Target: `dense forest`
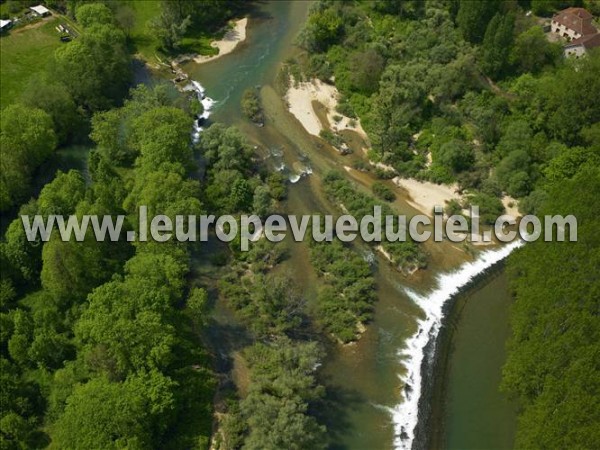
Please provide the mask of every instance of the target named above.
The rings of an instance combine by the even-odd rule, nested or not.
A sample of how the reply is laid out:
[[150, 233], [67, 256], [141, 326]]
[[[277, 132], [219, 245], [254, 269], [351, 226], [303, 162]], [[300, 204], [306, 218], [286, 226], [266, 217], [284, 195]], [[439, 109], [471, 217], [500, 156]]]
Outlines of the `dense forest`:
[[[599, 357], [600, 310], [599, 243], [593, 232], [600, 225], [596, 213], [600, 175], [600, 53], [597, 49], [581, 59], [563, 57], [561, 44], [548, 42], [537, 19], [579, 2], [557, 1], [552, 2], [440, 1], [339, 2], [322, 0], [314, 6], [299, 43], [307, 52], [295, 61], [305, 75], [335, 84], [343, 96], [338, 112], [360, 118], [372, 141], [370, 160], [387, 164], [393, 171], [388, 174], [373, 170], [382, 179], [397, 175], [441, 183], [457, 182], [471, 204], [479, 204], [484, 222], [498, 216], [504, 210], [500, 197], [507, 194], [519, 200], [522, 213], [577, 215], [579, 242], [536, 242], [515, 253], [508, 265], [515, 302], [511, 318], [513, 332], [502, 387], [517, 398], [521, 407], [516, 448], [596, 448], [599, 444]], [[329, 176], [327, 191], [333, 196], [348, 182]], [[394, 198], [374, 184], [373, 191], [380, 198]], [[595, 15], [599, 12], [598, 2], [584, 2]], [[468, 205], [449, 204], [446, 209], [457, 211]], [[340, 195], [344, 199], [360, 199], [354, 195]]]
[[596, 233], [600, 224], [596, 208], [600, 194], [600, 168], [598, 164], [587, 164], [574, 173], [563, 175], [548, 187], [548, 199], [541, 205], [540, 214], [574, 214], [578, 220], [578, 242], [548, 242], [538, 241], [527, 246], [510, 257], [508, 267], [511, 284], [516, 300], [513, 307], [511, 321], [513, 333], [509, 348], [509, 358], [504, 368], [503, 389], [518, 396], [522, 406], [515, 448], [596, 448], [600, 440], [600, 381], [598, 374], [600, 367], [600, 273], [600, 239]]
[[[55, 233], [48, 242], [27, 242], [20, 219], [16, 217], [8, 226], [0, 247], [1, 273], [1, 401], [0, 436], [2, 448], [110, 448], [207, 448], [212, 430], [212, 401], [216, 384], [210, 356], [199, 337], [206, 321], [207, 295], [203, 288], [189, 284], [190, 257], [195, 248], [189, 243], [157, 243], [101, 242], [89, 235], [82, 241], [61, 241]], [[128, 38], [109, 3], [55, 2], [50, 6], [70, 10], [82, 32], [75, 40], [57, 49], [44, 73], [35, 77], [19, 101], [1, 110], [2, 167], [0, 209], [8, 217], [20, 214], [77, 214], [127, 214], [126, 229], [135, 229], [138, 205], [169, 215], [201, 213], [215, 203], [226, 204], [239, 212], [253, 208], [268, 210], [271, 192], [259, 178], [253, 182], [246, 144], [235, 131], [223, 132], [224, 142], [204, 141], [206, 158], [211, 164], [210, 182], [202, 186], [194, 174], [198, 169], [194, 157], [200, 150], [189, 146], [195, 104], [169, 84], [131, 89], [132, 63]], [[77, 171], [60, 172], [38, 192], [34, 178], [41, 166], [53, 158], [57, 147], [86, 140], [88, 133], [94, 143], [85, 177]], [[228, 152], [240, 155], [240, 162], [219, 173], [219, 159]], [[224, 21], [230, 14], [226, 3], [214, 2]], [[237, 187], [231, 192], [218, 184], [231, 182]], [[177, 2], [164, 2], [165, 9]]]

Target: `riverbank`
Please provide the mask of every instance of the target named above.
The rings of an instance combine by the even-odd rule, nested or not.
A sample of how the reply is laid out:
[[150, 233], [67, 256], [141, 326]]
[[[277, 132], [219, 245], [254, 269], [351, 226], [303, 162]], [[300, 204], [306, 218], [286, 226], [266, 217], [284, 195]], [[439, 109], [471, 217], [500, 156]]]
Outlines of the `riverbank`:
[[239, 44], [245, 41], [247, 36], [247, 31], [248, 19], [246, 17], [233, 22], [233, 27], [225, 33], [225, 34], [221, 39], [213, 41], [210, 45], [218, 50], [218, 53], [214, 55], [192, 55], [188, 54], [179, 56], [174, 60], [174, 64], [177, 65], [190, 61], [200, 64], [211, 62], [233, 52]]
[[[308, 133], [315, 136], [320, 136], [321, 130], [328, 129], [334, 132], [347, 130], [356, 132], [362, 138], [368, 142], [368, 137], [361, 124], [359, 119], [353, 119], [342, 114], [337, 111], [337, 107], [340, 97], [340, 93], [334, 85], [325, 83], [323, 81], [316, 79], [304, 82], [298, 82], [292, 77], [290, 77], [289, 87], [285, 99], [288, 105], [288, 110], [302, 125]], [[316, 111], [314, 102], [316, 102], [325, 108], [327, 123], [323, 123]]]
[[461, 201], [462, 197], [458, 192], [458, 187], [456, 184], [448, 185], [441, 185], [428, 182], [419, 181], [414, 179], [404, 179], [396, 176], [393, 180], [394, 184], [406, 191], [410, 198], [407, 202], [425, 214], [432, 216], [434, 207], [439, 206], [445, 207], [447, 203], [452, 200]]

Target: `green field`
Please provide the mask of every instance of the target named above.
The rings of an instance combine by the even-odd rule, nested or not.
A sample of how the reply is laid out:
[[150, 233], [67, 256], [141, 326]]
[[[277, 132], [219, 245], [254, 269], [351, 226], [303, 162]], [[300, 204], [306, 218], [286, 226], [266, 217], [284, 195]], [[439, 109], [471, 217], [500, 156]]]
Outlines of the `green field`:
[[0, 38], [0, 73], [1, 77], [0, 90], [0, 107], [2, 108], [16, 100], [24, 90], [31, 76], [44, 70], [55, 49], [63, 44], [59, 41], [59, 35], [55, 29], [59, 22], [60, 18], [54, 18], [36, 28], [24, 29], [16, 29]]

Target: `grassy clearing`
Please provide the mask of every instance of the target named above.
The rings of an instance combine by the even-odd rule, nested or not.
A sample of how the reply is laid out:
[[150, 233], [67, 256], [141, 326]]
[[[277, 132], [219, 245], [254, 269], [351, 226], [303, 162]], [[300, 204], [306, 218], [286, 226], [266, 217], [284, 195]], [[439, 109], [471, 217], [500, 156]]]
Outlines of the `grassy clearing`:
[[[144, 1], [132, 1], [128, 3], [135, 13], [135, 24], [130, 34], [130, 37], [134, 47], [134, 52], [139, 54], [147, 61], [155, 62], [157, 56], [161, 58], [165, 55], [159, 49], [160, 44], [158, 39], [154, 35], [147, 27], [147, 22], [158, 16], [161, 10], [160, 1], [156, 0], [146, 0]], [[179, 53], [196, 53], [202, 55], [214, 55], [219, 51], [210, 45], [213, 40], [218, 39], [224, 34], [224, 31], [217, 33], [208, 33], [204, 30], [196, 30], [190, 29], [186, 35], [182, 40]]]
[[0, 107], [2, 108], [14, 102], [21, 94], [25, 88], [31, 76], [44, 70], [55, 49], [64, 44], [60, 42], [59, 35], [55, 29], [62, 19], [53, 18], [34, 28], [13, 30], [0, 38], [0, 73], [2, 81], [0, 85]]
[[144, 1], [132, 1], [128, 3], [135, 13], [135, 24], [130, 34], [136, 52], [142, 55], [145, 60], [153, 60], [159, 44], [158, 39], [147, 29], [147, 22], [160, 14], [160, 0], [146, 0]]
[[182, 39], [180, 52], [185, 53], [196, 53], [202, 55], [214, 55], [218, 54], [218, 50], [210, 45], [212, 41], [219, 38], [221, 36], [207, 35], [203, 33], [198, 33], [194, 35], [194, 33], [190, 33]]
[[228, 25], [215, 32], [209, 33], [202, 29], [197, 29], [195, 30], [190, 28], [182, 40], [180, 46], [181, 53], [196, 53], [202, 55], [214, 55], [218, 54], [218, 49], [209, 45], [215, 40], [221, 39], [232, 26]]

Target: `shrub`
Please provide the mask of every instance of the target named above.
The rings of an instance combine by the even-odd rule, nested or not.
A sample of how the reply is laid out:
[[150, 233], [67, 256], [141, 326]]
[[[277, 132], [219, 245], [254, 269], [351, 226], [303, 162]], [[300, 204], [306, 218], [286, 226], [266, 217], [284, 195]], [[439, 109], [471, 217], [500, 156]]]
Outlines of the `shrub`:
[[241, 104], [242, 111], [249, 119], [255, 123], [263, 123], [264, 118], [258, 94], [257, 89], [248, 88], [244, 92], [242, 97]]
[[377, 181], [373, 183], [372, 188], [373, 193], [379, 198], [389, 202], [395, 201], [396, 196], [392, 190], [386, 185], [382, 182]]

